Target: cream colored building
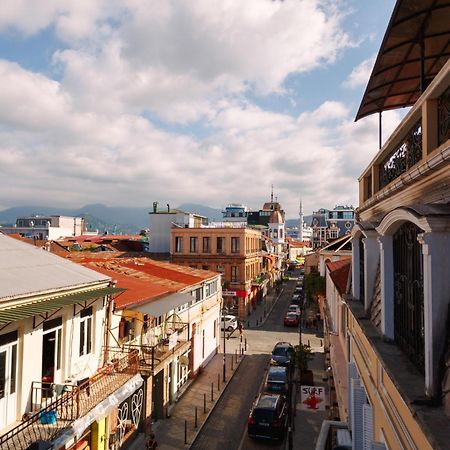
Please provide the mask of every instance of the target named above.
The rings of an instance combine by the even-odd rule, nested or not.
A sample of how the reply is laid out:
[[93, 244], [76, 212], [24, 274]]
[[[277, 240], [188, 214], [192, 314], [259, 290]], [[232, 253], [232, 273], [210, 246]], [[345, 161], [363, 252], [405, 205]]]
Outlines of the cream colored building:
[[346, 328], [346, 346], [349, 350], [348, 373], [348, 426], [351, 431], [355, 450], [372, 448], [396, 450], [413, 449], [448, 449], [450, 440], [450, 342], [449, 338], [450, 246], [450, 63], [447, 48], [450, 35], [450, 4], [430, 1], [416, 2], [397, 1], [396, 5], [359, 110], [356, 119], [397, 107], [412, 106], [395, 131], [388, 138], [359, 178], [359, 195], [358, 220], [352, 231], [352, 295], [344, 298], [343, 315]]

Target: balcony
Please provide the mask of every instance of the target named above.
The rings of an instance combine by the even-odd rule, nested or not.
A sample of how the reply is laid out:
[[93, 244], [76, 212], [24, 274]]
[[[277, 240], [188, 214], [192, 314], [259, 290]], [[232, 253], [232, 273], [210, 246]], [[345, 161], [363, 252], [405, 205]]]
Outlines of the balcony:
[[114, 347], [109, 349], [109, 354], [120, 353], [126, 351], [137, 352], [140, 372], [152, 375], [158, 372], [162, 366], [163, 362], [176, 353], [183, 353], [190, 348], [189, 331], [189, 325], [186, 323], [176, 323], [171, 330], [154, 338], [158, 342], [154, 344], [151, 343], [147, 344], [143, 342], [142, 338], [137, 339], [125, 344], [121, 347]]
[[32, 390], [33, 403], [31, 412], [27, 413], [24, 420], [18, 425], [11, 429], [0, 437], [0, 449], [5, 450], [26, 450], [32, 442], [41, 441], [52, 442], [65, 431], [69, 430], [74, 421], [84, 416], [102, 401], [106, 399], [129, 380], [138, 373], [138, 356], [137, 352], [125, 354], [115, 354], [112, 360], [102, 368], [93, 376], [87, 379], [79, 385], [67, 385], [57, 396], [51, 384], [33, 383]]
[[[361, 216], [361, 220], [368, 220], [371, 216], [365, 212], [375, 208], [377, 214], [382, 215], [393, 208], [387, 200], [395, 196], [401, 196], [404, 191], [412, 185], [418, 185], [416, 191], [409, 189], [403, 203], [413, 204], [414, 202], [423, 201], [424, 196], [428, 197], [427, 202], [438, 202], [443, 192], [449, 191], [444, 169], [450, 159], [450, 61], [449, 61], [418, 100], [363, 173], [359, 179], [359, 191], [360, 203], [358, 211]], [[431, 184], [427, 187], [423, 187], [425, 182]]]

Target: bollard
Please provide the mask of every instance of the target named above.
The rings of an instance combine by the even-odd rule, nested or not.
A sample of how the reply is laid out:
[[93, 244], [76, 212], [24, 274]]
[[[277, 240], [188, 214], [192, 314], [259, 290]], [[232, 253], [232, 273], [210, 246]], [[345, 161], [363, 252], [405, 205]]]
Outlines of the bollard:
[[246, 352], [247, 350], [247, 340], [245, 337], [244, 348]]
[[321, 338], [320, 343], [320, 347], [324, 346], [323, 345], [323, 341]]
[[308, 338], [308, 347], [310, 347], [310, 340]]
[[250, 328], [250, 321], [247, 321], [247, 328]]
[[220, 374], [218, 374], [217, 381], [217, 390], [220, 391]]
[[236, 365], [238, 361], [237, 354], [237, 348], [235, 351], [235, 359]]
[[215, 401], [214, 400], [214, 384], [212, 381], [211, 386], [211, 402]]
[[186, 446], [187, 442], [187, 420], [185, 420], [184, 427], [184, 443]]
[[234, 361], [233, 356], [231, 359], [231, 371], [235, 370], [234, 369], [233, 365]]
[[256, 326], [258, 326], [258, 319], [256, 319]]
[[197, 405], [195, 408], [194, 428], [196, 429], [198, 426], [198, 416]]
[[204, 413], [205, 415], [207, 411], [206, 408], [206, 393], [204, 393], [203, 405], [204, 409], [203, 407], [204, 411]]
[[242, 344], [240, 342], [239, 345], [239, 355], [241, 355]]

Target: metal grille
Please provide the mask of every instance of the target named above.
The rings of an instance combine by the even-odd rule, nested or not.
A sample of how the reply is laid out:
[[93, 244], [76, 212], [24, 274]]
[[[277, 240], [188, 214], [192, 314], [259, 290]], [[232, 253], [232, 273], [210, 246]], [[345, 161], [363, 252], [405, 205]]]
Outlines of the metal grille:
[[440, 145], [450, 138], [450, 87], [438, 98], [438, 134], [439, 138], [438, 140]]
[[365, 268], [364, 263], [364, 247], [363, 243], [361, 238], [361, 240], [359, 240], [359, 259], [360, 281], [360, 290], [359, 295], [360, 301], [364, 303], [365, 299], [365, 294], [364, 296], [365, 288], [365, 279], [364, 272]]
[[393, 241], [394, 263], [394, 313], [395, 341], [420, 371], [424, 374], [424, 305], [423, 282], [423, 262], [421, 246], [417, 239], [418, 235], [421, 231], [416, 225], [407, 222], [395, 233]]
[[380, 166], [380, 188], [384, 187], [404, 173], [422, 159], [422, 129], [421, 118], [411, 129], [398, 147], [395, 148], [383, 161]]

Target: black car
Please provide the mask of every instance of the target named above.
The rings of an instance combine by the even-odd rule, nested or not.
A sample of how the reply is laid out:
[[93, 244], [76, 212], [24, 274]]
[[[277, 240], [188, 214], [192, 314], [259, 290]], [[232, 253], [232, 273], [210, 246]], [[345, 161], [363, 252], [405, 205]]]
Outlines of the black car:
[[294, 359], [294, 349], [292, 345], [287, 342], [278, 342], [275, 346], [272, 352], [270, 364], [272, 365], [289, 366], [291, 365]]
[[261, 394], [257, 399], [250, 413], [248, 420], [248, 435], [251, 437], [273, 439], [283, 439], [286, 430], [288, 417], [287, 410], [287, 402], [284, 396], [277, 394]]
[[289, 375], [287, 367], [279, 366], [270, 366], [265, 382], [264, 388], [266, 393], [278, 393], [284, 395], [288, 395], [289, 391]]

